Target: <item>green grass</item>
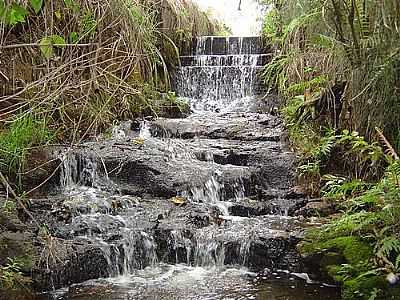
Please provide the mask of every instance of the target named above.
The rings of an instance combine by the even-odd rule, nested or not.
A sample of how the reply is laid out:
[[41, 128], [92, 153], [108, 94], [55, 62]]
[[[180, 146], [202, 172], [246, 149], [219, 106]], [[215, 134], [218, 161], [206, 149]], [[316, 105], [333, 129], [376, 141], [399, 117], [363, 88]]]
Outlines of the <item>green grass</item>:
[[32, 147], [42, 145], [48, 143], [53, 140], [54, 134], [48, 129], [46, 120], [41, 120], [30, 114], [18, 117], [11, 123], [9, 127], [0, 133], [0, 170], [7, 173], [17, 175], [23, 171], [26, 164], [26, 159], [28, 154]]

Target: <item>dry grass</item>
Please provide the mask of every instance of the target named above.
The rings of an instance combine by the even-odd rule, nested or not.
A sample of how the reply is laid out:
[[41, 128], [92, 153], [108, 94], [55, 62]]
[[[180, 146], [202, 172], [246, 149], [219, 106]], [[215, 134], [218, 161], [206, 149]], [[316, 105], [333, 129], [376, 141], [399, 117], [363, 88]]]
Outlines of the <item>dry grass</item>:
[[[115, 120], [132, 117], [144, 111], [157, 113], [151, 102], [169, 89], [169, 69], [177, 62], [178, 48], [188, 45], [194, 35], [210, 34], [216, 29], [216, 25], [190, 1], [176, 0], [108, 0], [101, 1], [75, 0], [73, 5], [65, 5], [64, 1], [48, 1], [38, 15], [31, 15], [25, 23], [12, 27], [0, 25], [0, 50], [2, 58], [0, 64], [0, 120], [3, 126], [29, 112], [48, 119], [51, 126], [58, 131], [58, 137], [62, 139], [77, 142], [81, 139], [94, 135], [103, 130]], [[41, 52], [40, 42], [44, 39], [55, 35], [63, 37], [67, 44], [51, 47], [54, 53], [48, 60]]]

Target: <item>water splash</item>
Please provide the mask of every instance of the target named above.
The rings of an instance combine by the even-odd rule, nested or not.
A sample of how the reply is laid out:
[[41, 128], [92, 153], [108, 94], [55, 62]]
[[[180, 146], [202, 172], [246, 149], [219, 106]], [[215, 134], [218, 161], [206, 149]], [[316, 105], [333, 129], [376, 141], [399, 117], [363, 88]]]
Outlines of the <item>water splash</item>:
[[87, 156], [81, 156], [76, 154], [71, 151], [66, 151], [61, 157], [62, 162], [60, 178], [60, 184], [62, 189], [67, 190], [71, 190], [78, 185], [85, 186], [89, 186], [94, 187], [98, 181], [99, 178], [97, 162], [93, 157]]

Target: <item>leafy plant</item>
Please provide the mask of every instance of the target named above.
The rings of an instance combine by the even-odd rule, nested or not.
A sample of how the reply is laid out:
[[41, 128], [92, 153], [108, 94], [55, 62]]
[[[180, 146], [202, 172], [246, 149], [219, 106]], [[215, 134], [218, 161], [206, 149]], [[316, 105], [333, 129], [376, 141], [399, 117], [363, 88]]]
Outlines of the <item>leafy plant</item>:
[[376, 255], [378, 260], [382, 260], [383, 264], [387, 267], [391, 269], [391, 271], [396, 272], [400, 271], [400, 239], [394, 236], [387, 236], [377, 242], [375, 250]]
[[0, 0], [0, 23], [4, 23], [4, 24], [13, 26], [18, 24], [21, 23], [25, 23], [28, 12], [24, 7], [16, 3], [12, 3], [9, 7], [5, 4], [4, 0]]
[[4, 288], [5, 289], [14, 290], [20, 287], [23, 285], [30, 283], [30, 280], [23, 276], [22, 272], [21, 271], [22, 264], [15, 258], [8, 258], [8, 263], [4, 266], [0, 266], [0, 287]]
[[58, 35], [52, 35], [42, 38], [40, 41], [40, 49], [42, 53], [42, 54], [46, 59], [50, 59], [54, 54], [54, 47], [57, 47], [62, 48], [66, 43], [65, 39], [62, 36]]
[[38, 14], [42, 8], [43, 4], [43, 0], [31, 0], [29, 1], [31, 6], [36, 14]]

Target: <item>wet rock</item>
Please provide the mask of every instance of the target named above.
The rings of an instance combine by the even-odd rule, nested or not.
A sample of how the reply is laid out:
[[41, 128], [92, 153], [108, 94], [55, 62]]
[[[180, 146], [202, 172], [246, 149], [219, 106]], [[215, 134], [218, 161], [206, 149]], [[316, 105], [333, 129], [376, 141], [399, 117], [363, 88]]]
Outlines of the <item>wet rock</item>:
[[32, 242], [35, 236], [30, 232], [14, 232], [6, 231], [0, 233], [0, 265], [4, 266], [8, 264], [10, 259], [18, 261], [21, 267], [21, 271], [25, 274], [29, 274], [34, 263], [37, 255], [36, 250]]
[[269, 114], [245, 113], [223, 113], [212, 115], [193, 115], [185, 119], [159, 119], [151, 123], [150, 130], [153, 136], [160, 137], [172, 137], [185, 139], [197, 137], [205, 137], [213, 139], [224, 139], [248, 141], [279, 141], [284, 128], [280, 119]]
[[198, 139], [181, 141], [185, 148], [194, 153], [197, 159], [204, 161], [213, 161], [218, 164], [225, 165], [247, 166], [253, 169], [253, 173], [262, 178], [262, 186], [270, 188], [280, 188], [282, 189], [291, 187], [294, 183], [295, 158], [293, 154], [287, 151], [282, 144], [275, 142], [251, 141], [246, 141], [219, 139], [206, 139], [202, 138]]
[[[131, 142], [106, 142], [102, 143], [87, 143], [84, 148], [75, 150], [69, 152], [70, 159], [79, 162], [74, 164], [78, 166], [76, 181], [85, 182], [89, 185], [97, 185], [96, 178], [107, 176], [113, 183], [104, 183], [109, 186], [116, 184], [122, 193], [132, 195], [139, 195], [148, 194], [163, 197], [173, 197], [179, 192], [200, 188], [211, 178], [215, 177], [221, 184], [223, 191], [227, 198], [232, 197], [233, 185], [240, 181], [247, 188], [252, 185], [254, 177], [249, 167], [237, 166], [217, 166], [211, 163], [188, 159], [184, 157], [172, 159], [166, 148], [159, 149], [146, 144], [136, 145]], [[92, 177], [88, 178], [89, 173]]]
[[243, 201], [233, 203], [229, 208], [230, 214], [235, 216], [250, 217], [255, 216], [270, 215], [274, 215], [293, 216], [298, 209], [306, 204], [308, 200], [303, 198], [293, 199], [275, 198], [263, 202], [247, 199], [241, 200]]
[[[102, 250], [96, 246], [92, 246], [85, 242], [80, 243], [76, 242], [70, 242], [59, 239], [54, 239], [52, 245], [44, 245], [45, 249], [41, 258], [40, 265], [33, 270], [33, 285], [36, 290], [41, 291], [56, 289], [84, 281], [108, 276], [109, 272], [107, 267], [108, 263]], [[46, 267], [48, 263], [49, 268]]]
[[28, 230], [29, 226], [21, 221], [18, 217], [17, 205], [15, 201], [16, 200], [10, 199], [6, 200], [5, 198], [0, 198], [0, 232], [3, 231], [8, 231], [13, 232], [24, 231]]
[[336, 204], [326, 199], [313, 199], [303, 207], [297, 210], [296, 209], [295, 215], [299, 216], [310, 217], [316, 216], [319, 217], [325, 217], [334, 214], [337, 210]]
[[267, 267], [275, 270], [279, 269], [288, 270], [292, 272], [299, 271], [302, 267], [302, 263], [300, 255], [295, 250], [295, 246], [299, 240], [291, 237], [281, 236], [280, 235], [272, 237], [261, 237], [256, 241], [251, 244], [249, 251], [250, 254], [248, 260], [249, 267], [256, 270], [260, 270], [260, 267]]

